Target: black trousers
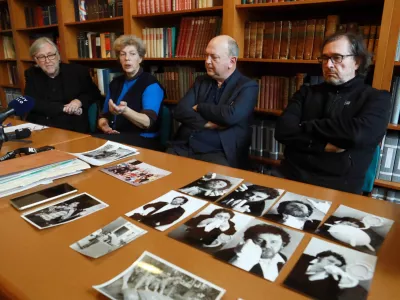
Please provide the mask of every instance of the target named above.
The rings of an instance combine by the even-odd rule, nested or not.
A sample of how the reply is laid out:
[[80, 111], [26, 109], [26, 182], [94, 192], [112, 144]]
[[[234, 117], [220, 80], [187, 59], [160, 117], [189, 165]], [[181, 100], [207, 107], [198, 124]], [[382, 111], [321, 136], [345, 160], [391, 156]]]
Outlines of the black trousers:
[[209, 153], [194, 153], [190, 148], [183, 144], [177, 144], [179, 145], [175, 145], [168, 147], [166, 151], [167, 153], [190, 158], [203, 161], [226, 166], [229, 166], [229, 164], [226, 157], [224, 152], [222, 151], [215, 152]]

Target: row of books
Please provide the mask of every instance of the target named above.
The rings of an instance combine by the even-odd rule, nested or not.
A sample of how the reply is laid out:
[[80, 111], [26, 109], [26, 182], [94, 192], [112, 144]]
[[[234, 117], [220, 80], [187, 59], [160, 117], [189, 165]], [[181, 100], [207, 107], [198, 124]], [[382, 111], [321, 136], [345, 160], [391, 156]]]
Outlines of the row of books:
[[356, 23], [339, 24], [339, 16], [335, 15], [330, 15], [325, 19], [315, 19], [292, 21], [258, 22], [245, 22], [244, 50], [244, 58], [286, 59], [293, 59], [316, 60], [321, 54], [321, 47], [325, 37], [329, 36], [338, 31], [345, 32], [353, 32], [362, 34], [365, 42], [370, 52], [376, 52], [379, 36], [380, 26], [372, 25], [364, 25], [360, 26]]
[[398, 62], [400, 62], [400, 32], [399, 30], [399, 34], [397, 46], [395, 57], [395, 61]]
[[27, 27], [35, 27], [40, 26], [57, 24], [58, 22], [57, 17], [56, 6], [57, 5], [53, 4], [52, 5], [34, 6], [26, 7], [24, 8], [26, 24]]
[[0, 7], [0, 30], [6, 30], [11, 29], [11, 25], [9, 11], [7, 6], [2, 6], [4, 7]]
[[381, 187], [374, 187], [371, 193], [371, 197], [376, 199], [379, 200], [385, 200], [393, 203], [400, 204], [400, 191], [394, 190], [389, 189]]
[[284, 145], [278, 142], [274, 137], [275, 133], [275, 122], [266, 120], [256, 120], [252, 126], [252, 137], [251, 144], [249, 150], [249, 154], [253, 156], [269, 158], [272, 159], [277, 160], [283, 157], [284, 149]]
[[19, 84], [17, 68], [16, 63], [6, 63], [5, 65], [7, 72], [7, 77], [3, 82], [5, 83], [6, 79], [8, 81], [7, 84], [13, 85], [17, 85]]
[[119, 16], [123, 16], [123, 0], [111, 0], [113, 1], [105, 0], [74, 0], [75, 18], [76, 21], [80, 21], [93, 20], [105, 18], [111, 18]]
[[391, 92], [392, 107], [391, 112], [390, 123], [395, 124], [399, 124], [400, 108], [400, 77], [396, 76], [392, 79]]
[[256, 4], [269, 3], [286, 2], [305, 1], [303, 0], [241, 0], [241, 4]]
[[123, 74], [120, 69], [100, 68], [90, 68], [89, 70], [93, 81], [98, 87], [102, 95], [105, 96], [107, 93], [109, 89], [109, 85], [110, 83], [114, 78]]
[[78, 57], [81, 58], [116, 58], [116, 54], [113, 48], [114, 41], [121, 33], [109, 32], [105, 32], [101, 33], [97, 32], [92, 32], [82, 31], [78, 33], [77, 37]]
[[21, 91], [20, 89], [6, 88], [5, 87], [4, 91], [7, 104], [13, 100], [14, 99], [18, 97], [22, 96]]
[[285, 108], [295, 92], [300, 89], [303, 84], [309, 85], [313, 85], [318, 84], [323, 82], [324, 80], [322, 76], [308, 76], [304, 73], [299, 73], [294, 76], [290, 77], [272, 76], [262, 76], [261, 79], [258, 79], [259, 89], [259, 95], [257, 105], [256, 107], [259, 109], [267, 109], [282, 110]]
[[222, 5], [222, 0], [137, 0], [137, 6], [138, 14], [140, 15], [144, 14], [161, 13], [165, 12], [186, 10], [211, 7]]
[[166, 90], [167, 98], [173, 100], [180, 100], [192, 86], [195, 80], [198, 76], [207, 74], [204, 72], [197, 72], [196, 69], [188, 66], [178, 66], [174, 67], [164, 67], [163, 72], [158, 72], [152, 73]]
[[13, 39], [11, 36], [2, 35], [4, 36], [0, 36], [0, 58], [5, 59], [14, 59], [16, 58], [15, 49]]
[[376, 173], [376, 178], [387, 181], [396, 182], [400, 182], [400, 142], [399, 144], [400, 137], [400, 133], [397, 131], [388, 131], [382, 142], [381, 149], [380, 157]]

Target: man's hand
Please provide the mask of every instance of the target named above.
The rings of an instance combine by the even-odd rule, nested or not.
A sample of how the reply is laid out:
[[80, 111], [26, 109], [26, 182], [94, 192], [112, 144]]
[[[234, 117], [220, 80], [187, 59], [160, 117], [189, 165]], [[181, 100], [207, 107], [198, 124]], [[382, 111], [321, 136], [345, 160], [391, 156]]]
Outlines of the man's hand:
[[197, 111], [197, 109], [198, 105], [196, 103], [196, 105], [192, 107], [194, 111], [198, 112]]
[[107, 119], [105, 118], [100, 118], [98, 121], [98, 128], [104, 132], [104, 133], [109, 134], [119, 134], [119, 132], [115, 130], [114, 130], [110, 127]]
[[212, 122], [208, 121], [204, 126], [204, 128], [209, 129], [224, 129], [224, 127], [218, 125]]
[[346, 150], [344, 149], [342, 149], [332, 144], [328, 143], [325, 147], [325, 152], [331, 152], [340, 153]]
[[119, 105], [115, 105], [115, 104], [111, 98], [109, 101], [109, 111], [114, 115], [118, 115], [122, 114], [126, 111], [127, 107], [127, 102], [123, 101], [121, 101]]
[[82, 102], [78, 99], [74, 99], [68, 104], [64, 105], [63, 111], [68, 114], [76, 114], [78, 115], [82, 113], [82, 111], [81, 109], [79, 114], [79, 110], [82, 106]]

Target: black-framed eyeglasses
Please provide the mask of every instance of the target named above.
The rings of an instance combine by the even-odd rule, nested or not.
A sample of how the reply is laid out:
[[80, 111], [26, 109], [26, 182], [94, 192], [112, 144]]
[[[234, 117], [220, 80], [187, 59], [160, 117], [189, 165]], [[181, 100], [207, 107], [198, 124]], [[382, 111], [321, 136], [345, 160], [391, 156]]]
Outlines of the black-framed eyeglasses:
[[354, 56], [356, 56], [352, 54], [348, 55], [342, 55], [336, 54], [332, 56], [328, 56], [324, 55], [318, 58], [319, 63], [327, 63], [329, 59], [331, 62], [335, 64], [336, 63], [340, 63], [342, 62], [344, 58]]
[[51, 54], [46, 55], [48, 56], [44, 55], [36, 56], [36, 59], [41, 62], [45, 62], [46, 60], [47, 59], [51, 61], [55, 59], [57, 54], [58, 53], [55, 53]]

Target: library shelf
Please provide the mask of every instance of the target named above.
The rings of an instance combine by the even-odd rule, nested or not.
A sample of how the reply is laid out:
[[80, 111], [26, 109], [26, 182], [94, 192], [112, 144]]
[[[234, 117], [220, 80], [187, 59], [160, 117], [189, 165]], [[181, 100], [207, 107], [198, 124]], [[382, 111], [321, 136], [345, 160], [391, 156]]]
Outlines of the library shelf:
[[0, 59], [0, 62], [16, 62], [16, 59], [7, 58], [7, 60], [5, 57], [4, 59]]
[[253, 110], [257, 113], [267, 114], [269, 115], [280, 116], [282, 114], [283, 110], [271, 109], [265, 109], [255, 108], [255, 110]]
[[89, 62], [93, 61], [94, 62], [102, 62], [113, 61], [117, 61], [117, 58], [68, 58], [69, 61], [80, 62]]
[[263, 63], [261, 62], [268, 63], [282, 63], [301, 64], [319, 64], [318, 60], [313, 60], [289, 59], [273, 59], [255, 58], [240, 58], [239, 57], [238, 62], [250, 62]]
[[19, 89], [21, 88], [17, 85], [9, 84], [1, 84], [0, 82], [0, 87], [5, 88], [10, 88]]
[[374, 183], [375, 186], [377, 186], [392, 189], [396, 190], [400, 190], [400, 183], [387, 181], [385, 180], [376, 179]]
[[[346, 4], [354, 4], [358, 2], [362, 2], [359, 0], [306, 0], [302, 1], [290, 1], [282, 2], [251, 4], [242, 4], [236, 5], [236, 9], [240, 10], [253, 9], [263, 9], [285, 7], [290, 6], [288, 7], [305, 6], [309, 5], [311, 6], [332, 5], [336, 5], [341, 3]], [[369, 2], [374, 2], [374, 0], [370, 0]]]
[[50, 25], [38, 26], [33, 27], [19, 28], [16, 29], [17, 31], [22, 32], [39, 31], [49, 29], [53, 29], [58, 28], [58, 24], [54, 24]]
[[108, 18], [104, 18], [92, 20], [80, 21], [72, 22], [68, 22], [63, 25], [68, 26], [76, 26], [90, 24], [96, 24], [111, 23], [115, 22], [115, 23], [119, 22], [123, 22], [123, 18], [122, 16], [118, 16], [116, 17]]
[[0, 29], [0, 34], [5, 33], [11, 33], [12, 31], [12, 29]]
[[198, 57], [191, 58], [187, 57], [181, 57], [165, 58], [149, 57], [145, 57], [144, 60], [147, 61], [204, 61], [205, 59], [206, 58]]
[[222, 11], [223, 6], [215, 6], [213, 7], [201, 8], [186, 10], [182, 10], [158, 13], [146, 14], [140, 14], [132, 15], [132, 18], [148, 18], [160, 16], [168, 16], [192, 14], [193, 14], [216, 11]]

